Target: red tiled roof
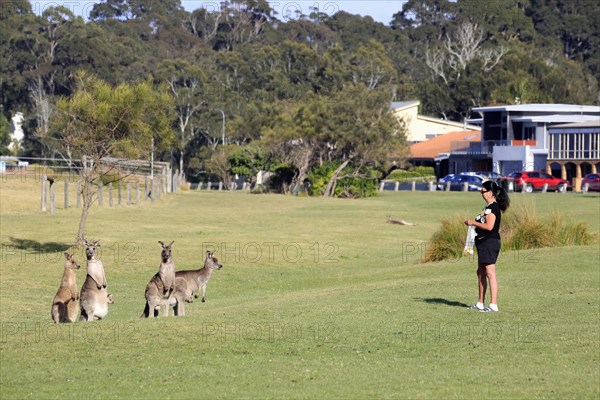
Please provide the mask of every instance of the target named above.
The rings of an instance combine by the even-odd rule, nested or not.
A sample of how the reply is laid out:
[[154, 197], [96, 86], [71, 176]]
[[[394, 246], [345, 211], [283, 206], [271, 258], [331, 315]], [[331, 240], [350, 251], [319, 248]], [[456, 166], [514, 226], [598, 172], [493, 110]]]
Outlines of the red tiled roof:
[[410, 158], [421, 159], [433, 159], [442, 153], [449, 153], [451, 150], [451, 143], [454, 142], [466, 141], [471, 142], [481, 142], [481, 131], [461, 131], [459, 132], [453, 132], [441, 135], [438, 136], [432, 139], [417, 143], [411, 146], [411, 154]]

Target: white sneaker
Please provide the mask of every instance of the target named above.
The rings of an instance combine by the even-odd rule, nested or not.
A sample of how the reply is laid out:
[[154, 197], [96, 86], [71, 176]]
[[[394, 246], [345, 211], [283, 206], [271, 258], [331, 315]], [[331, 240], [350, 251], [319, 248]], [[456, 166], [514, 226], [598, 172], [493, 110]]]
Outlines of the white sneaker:
[[480, 312], [498, 312], [499, 310], [491, 308], [492, 307], [487, 307], [485, 308], [480, 310]]

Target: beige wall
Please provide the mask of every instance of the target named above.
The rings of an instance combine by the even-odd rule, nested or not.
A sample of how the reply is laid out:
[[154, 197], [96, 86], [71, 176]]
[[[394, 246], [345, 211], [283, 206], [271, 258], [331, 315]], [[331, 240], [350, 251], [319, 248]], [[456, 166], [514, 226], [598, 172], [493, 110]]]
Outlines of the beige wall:
[[418, 104], [413, 107], [407, 108], [400, 110], [396, 110], [395, 114], [398, 119], [404, 120], [407, 127], [407, 140], [410, 142], [419, 142], [427, 140], [427, 135], [439, 135], [463, 130], [464, 128], [460, 123], [451, 123], [441, 120], [437, 121], [426, 117], [420, 117], [418, 114]]

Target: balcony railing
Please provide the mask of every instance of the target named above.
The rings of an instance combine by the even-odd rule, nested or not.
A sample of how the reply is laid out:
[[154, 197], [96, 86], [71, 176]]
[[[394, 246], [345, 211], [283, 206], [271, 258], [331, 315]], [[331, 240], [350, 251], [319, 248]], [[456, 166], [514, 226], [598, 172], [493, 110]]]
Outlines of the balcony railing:
[[503, 141], [493, 141], [477, 142], [457, 141], [451, 142], [451, 154], [474, 155], [491, 155], [495, 146], [534, 146], [538, 143], [534, 140], [505, 140]]

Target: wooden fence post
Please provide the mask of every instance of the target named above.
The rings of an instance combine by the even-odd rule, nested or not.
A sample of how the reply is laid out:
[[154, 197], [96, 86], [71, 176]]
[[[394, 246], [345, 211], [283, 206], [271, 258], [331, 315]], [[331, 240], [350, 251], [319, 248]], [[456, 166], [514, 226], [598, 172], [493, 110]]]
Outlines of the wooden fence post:
[[120, 181], [117, 181], [117, 187], [118, 201], [118, 205], [121, 206], [122, 204], [122, 186]]
[[55, 186], [53, 182], [51, 182], [50, 185], [50, 211], [51, 215], [54, 215], [56, 210], [55, 199]]
[[128, 181], [126, 185], [127, 197], [127, 204], [129, 207], [132, 203], [131, 185], [130, 181], [129, 183]]
[[99, 182], [98, 193], [98, 205], [101, 206], [103, 205], [103, 182], [101, 181]]
[[69, 208], [69, 200], [68, 196], [69, 192], [68, 177], [66, 178], [64, 182], [64, 208], [67, 209]]
[[108, 187], [109, 197], [108, 195], [109, 201], [109, 207], [113, 207], [113, 183], [111, 182], [109, 182]]
[[153, 178], [151, 179], [150, 180], [150, 195], [151, 203], [154, 203], [155, 197], [156, 196], [154, 188], [155, 184], [154, 186], [155, 179]]
[[46, 188], [47, 176], [43, 174], [41, 182], [41, 212], [45, 213], [47, 211], [46, 208]]

